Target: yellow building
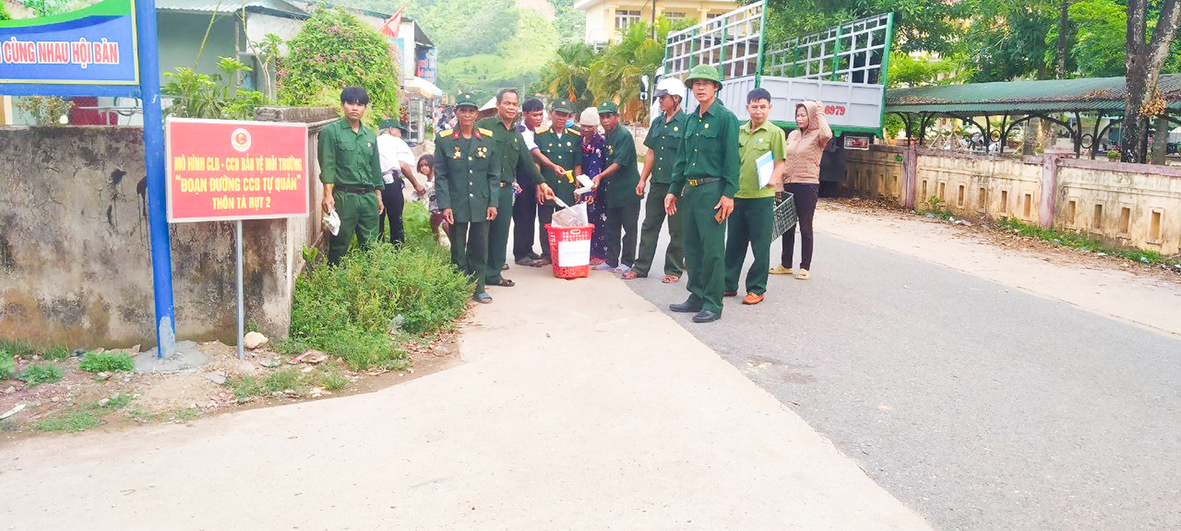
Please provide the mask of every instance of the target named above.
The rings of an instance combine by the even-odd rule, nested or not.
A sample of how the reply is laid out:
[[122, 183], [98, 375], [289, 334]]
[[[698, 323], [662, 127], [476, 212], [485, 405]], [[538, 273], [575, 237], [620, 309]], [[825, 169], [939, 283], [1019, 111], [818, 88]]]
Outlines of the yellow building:
[[639, 21], [651, 21], [655, 3], [655, 15], [664, 17], [671, 20], [680, 20], [691, 19], [703, 21], [736, 9], [738, 5], [736, 1], [723, 0], [578, 0], [573, 7], [586, 12], [586, 43], [597, 46], [619, 40], [622, 31]]

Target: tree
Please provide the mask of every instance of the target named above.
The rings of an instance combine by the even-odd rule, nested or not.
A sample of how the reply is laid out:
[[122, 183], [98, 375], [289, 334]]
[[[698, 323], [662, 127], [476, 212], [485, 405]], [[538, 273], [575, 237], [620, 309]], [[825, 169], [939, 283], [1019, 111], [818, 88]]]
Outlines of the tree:
[[596, 55], [592, 47], [582, 42], [564, 44], [558, 49], [557, 57], [546, 66], [544, 75], [533, 92], [543, 92], [552, 97], [569, 99], [581, 108], [594, 104], [593, 94], [589, 88], [589, 80], [591, 64], [595, 59]]
[[618, 43], [610, 45], [592, 62], [588, 84], [596, 102], [613, 101], [619, 105], [621, 116], [627, 120], [647, 121], [647, 107], [640, 97], [640, 80], [642, 75], [647, 74], [653, 78], [664, 57], [664, 43], [672, 24], [663, 17], [657, 21], [656, 41], [651, 38], [650, 26], [643, 22], [633, 24]]
[[340, 91], [346, 86], [359, 86], [365, 88], [371, 99], [371, 112], [367, 113], [367, 119], [373, 121], [389, 116], [399, 116], [400, 108], [398, 79], [399, 73], [385, 38], [344, 10], [324, 8], [316, 11], [289, 43], [289, 54], [280, 67], [278, 74], [278, 103], [285, 105], [338, 105]]
[[895, 12], [895, 49], [905, 52], [925, 51], [949, 55], [953, 50], [958, 37], [963, 31], [961, 22], [968, 12], [967, 2], [931, 0], [768, 0], [767, 6], [769, 42], [774, 43], [832, 27], [861, 18], [888, 12]]
[[1126, 78], [1127, 96], [1122, 127], [1121, 155], [1124, 162], [1146, 162], [1149, 121], [1155, 116], [1164, 115], [1165, 103], [1158, 90], [1158, 81], [1176, 34], [1181, 13], [1181, 4], [1176, 0], [1165, 0], [1149, 36], [1148, 0], [1128, 0], [1127, 6], [1126, 63]]

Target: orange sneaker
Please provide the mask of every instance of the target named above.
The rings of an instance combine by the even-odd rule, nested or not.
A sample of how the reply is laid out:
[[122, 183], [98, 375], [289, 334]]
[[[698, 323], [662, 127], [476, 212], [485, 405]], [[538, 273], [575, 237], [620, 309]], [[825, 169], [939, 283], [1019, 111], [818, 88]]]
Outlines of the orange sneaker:
[[764, 294], [757, 294], [752, 292], [748, 292], [744, 298], [742, 302], [747, 305], [753, 305], [761, 303], [764, 300], [765, 296]]

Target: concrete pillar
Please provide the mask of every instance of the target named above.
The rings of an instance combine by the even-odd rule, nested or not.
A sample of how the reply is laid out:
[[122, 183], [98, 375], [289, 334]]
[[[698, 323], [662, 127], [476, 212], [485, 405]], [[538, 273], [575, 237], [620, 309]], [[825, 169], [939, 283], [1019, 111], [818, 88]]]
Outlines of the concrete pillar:
[[917, 182], [917, 148], [913, 145], [909, 145], [904, 148], [903, 157], [903, 187], [901, 197], [901, 206], [906, 209], [914, 209], [916, 204]]
[[1039, 225], [1043, 228], [1052, 228], [1056, 208], [1058, 167], [1059, 157], [1054, 155], [1042, 154], [1042, 160], [1041, 191], [1039, 205]]

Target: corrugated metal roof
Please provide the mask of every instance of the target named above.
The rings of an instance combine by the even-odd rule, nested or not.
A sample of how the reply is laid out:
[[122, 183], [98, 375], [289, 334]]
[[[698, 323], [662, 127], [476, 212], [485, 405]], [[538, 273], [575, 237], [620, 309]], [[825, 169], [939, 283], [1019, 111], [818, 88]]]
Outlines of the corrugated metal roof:
[[221, 1], [215, 0], [156, 0], [155, 4], [157, 11], [197, 13], [233, 13], [244, 9], [249, 12], [259, 12], [301, 18], [309, 18], [311, 14], [283, 0], [225, 0]]
[[[1003, 113], [1085, 111], [1119, 112], [1123, 110], [1126, 86], [1124, 77], [999, 82], [895, 89], [886, 90], [885, 112], [941, 112], [971, 114], [976, 113]], [[1169, 109], [1181, 110], [1181, 74], [1167, 74], [1160, 77], [1159, 86]]]

